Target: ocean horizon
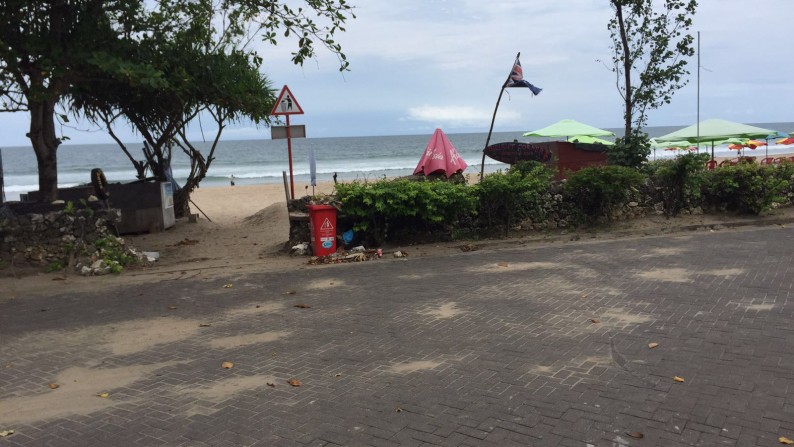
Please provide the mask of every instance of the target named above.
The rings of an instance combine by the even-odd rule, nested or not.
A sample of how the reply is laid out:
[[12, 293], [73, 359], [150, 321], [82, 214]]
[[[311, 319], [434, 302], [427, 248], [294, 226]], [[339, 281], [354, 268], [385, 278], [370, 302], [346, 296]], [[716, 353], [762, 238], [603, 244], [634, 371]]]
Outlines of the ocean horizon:
[[[419, 161], [433, 132], [420, 135], [302, 138], [292, 140], [292, 150], [294, 182], [298, 193], [310, 183], [308, 151], [314, 149], [316, 160], [316, 174], [318, 182], [332, 181], [335, 173], [339, 181], [370, 180], [410, 175]], [[256, 140], [221, 140], [207, 175], [199, 186], [204, 187], [229, 186], [232, 174], [237, 185], [282, 183], [282, 171], [289, 173], [287, 140], [260, 139]], [[63, 144], [58, 151], [58, 171], [59, 187], [67, 187], [90, 183], [90, 171], [95, 168], [101, 168], [110, 183], [134, 181], [136, 173], [130, 160], [117, 144]], [[38, 189], [37, 163], [32, 147], [0, 147], [1, 164], [3, 171], [3, 190], [7, 201], [19, 200], [20, 194]], [[447, 133], [448, 137], [468, 165], [464, 174], [479, 175], [482, 154], [488, 132], [474, 133]], [[190, 171], [189, 157], [176, 147], [173, 153], [172, 168], [176, 183], [183, 184]], [[529, 138], [521, 136], [525, 131], [493, 132], [489, 145], [507, 141], [537, 142], [550, 140], [545, 138]], [[771, 139], [769, 147], [747, 152], [751, 155], [776, 154], [794, 152], [794, 146], [776, 146]], [[786, 132], [794, 131], [794, 123], [754, 123], [759, 127]], [[684, 126], [658, 126], [645, 129], [651, 137], [660, 136], [678, 129]], [[510, 166], [485, 157], [485, 173], [493, 172]], [[134, 157], [142, 161], [141, 143], [125, 143]], [[649, 159], [674, 157], [676, 152], [656, 150]], [[715, 156], [729, 156], [736, 153], [723, 145], [715, 148]], [[199, 142], [194, 145], [206, 155], [211, 147], [211, 143]], [[611, 128], [618, 136], [623, 130]], [[701, 150], [712, 149], [701, 145]]]

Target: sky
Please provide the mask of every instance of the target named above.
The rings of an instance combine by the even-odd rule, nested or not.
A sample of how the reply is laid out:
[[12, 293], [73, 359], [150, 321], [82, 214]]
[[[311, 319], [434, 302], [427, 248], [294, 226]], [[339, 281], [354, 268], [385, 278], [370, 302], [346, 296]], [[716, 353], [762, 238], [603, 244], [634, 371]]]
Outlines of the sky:
[[[335, 36], [350, 63], [350, 71], [339, 73], [336, 56], [318, 46], [318, 56], [299, 67], [289, 61], [295, 42], [282, 38], [276, 47], [262, 45], [258, 48], [264, 59], [263, 70], [278, 91], [286, 84], [305, 113], [291, 118], [291, 124], [305, 124], [307, 137], [321, 137], [431, 134], [436, 127], [448, 133], [488, 132], [498, 95], [518, 52], [526, 79], [544, 90], [535, 97], [525, 88], [506, 89], [496, 115], [494, 131], [532, 131], [569, 117], [598, 127], [619, 128], [623, 126], [622, 100], [616, 88], [616, 77], [602, 61], [609, 61], [611, 41], [607, 25], [612, 13], [608, 0], [455, 0], [349, 0], [356, 8], [356, 18], [348, 22], [345, 32]], [[790, 54], [794, 31], [789, 22], [794, 9], [793, 0], [701, 0], [691, 32], [700, 32], [700, 119], [717, 118], [746, 123], [794, 122], [794, 59]], [[675, 94], [671, 103], [649, 113], [649, 126], [687, 126], [697, 122], [697, 57], [692, 57], [689, 64], [690, 83]], [[25, 114], [0, 114], [0, 144], [10, 146], [30, 145], [24, 134], [29, 124]], [[79, 122], [75, 128], [62, 128], [70, 144], [113, 143], [106, 133]], [[222, 140], [270, 138], [270, 129], [242, 121], [225, 129]], [[117, 128], [122, 140], [130, 142], [141, 140], [130, 129]], [[213, 122], [202, 121], [204, 133], [210, 133]], [[188, 130], [195, 139], [200, 135], [198, 124]]]

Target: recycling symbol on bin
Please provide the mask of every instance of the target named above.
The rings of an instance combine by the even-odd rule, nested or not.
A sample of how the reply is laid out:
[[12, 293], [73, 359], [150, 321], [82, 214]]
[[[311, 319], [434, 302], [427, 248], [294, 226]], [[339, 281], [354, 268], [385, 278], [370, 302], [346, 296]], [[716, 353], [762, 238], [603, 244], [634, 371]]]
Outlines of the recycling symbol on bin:
[[334, 228], [329, 219], [327, 218], [325, 218], [321, 226], [320, 225], [320, 230], [333, 230]]

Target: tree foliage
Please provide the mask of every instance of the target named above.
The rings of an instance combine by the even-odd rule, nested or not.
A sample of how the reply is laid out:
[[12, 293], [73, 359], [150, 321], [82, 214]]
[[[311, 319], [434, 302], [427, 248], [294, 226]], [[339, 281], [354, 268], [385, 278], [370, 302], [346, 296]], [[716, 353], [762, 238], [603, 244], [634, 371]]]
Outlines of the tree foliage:
[[[64, 137], [57, 135], [56, 110], [69, 98], [70, 111], [107, 119], [106, 124], [122, 116], [139, 130], [147, 128], [159, 148], [177, 144], [176, 136], [201, 107], [215, 111], [213, 117], [221, 123], [240, 118], [265, 119], [262, 111], [270, 97], [266, 95], [251, 95], [251, 89], [266, 86], [264, 78], [251, 76], [261, 63], [261, 56], [247, 48], [256, 38], [275, 46], [282, 35], [287, 39], [295, 38], [296, 47], [291, 59], [298, 65], [315, 55], [315, 44], [323, 46], [338, 57], [341, 71], [348, 69], [348, 62], [334, 36], [354, 14], [346, 0], [305, 0], [301, 3], [272, 0], [12, 0], [0, 0], [0, 17], [2, 23], [15, 25], [0, 27], [0, 94], [3, 98], [2, 111], [22, 111], [30, 114], [31, 126], [28, 134], [37, 157], [41, 200], [51, 200], [57, 197], [57, 148]], [[198, 80], [203, 87], [215, 85], [219, 88], [200, 89], [187, 85]], [[156, 105], [149, 112], [141, 113], [146, 103]], [[241, 69], [245, 72], [243, 77], [230, 82]], [[94, 105], [93, 111], [82, 110], [86, 105]], [[178, 106], [168, 103], [176, 97]], [[57, 114], [64, 121], [67, 114]]]
[[[687, 84], [687, 57], [694, 55], [693, 37], [688, 33], [698, 4], [695, 0], [609, 0], [614, 14], [608, 25], [612, 40], [612, 70], [616, 76], [616, 84], [624, 103], [625, 130], [624, 135], [624, 148], [645, 151], [648, 147], [635, 140], [641, 133], [647, 121], [647, 112], [670, 102], [674, 93]], [[636, 154], [647, 160], [647, 154]]]

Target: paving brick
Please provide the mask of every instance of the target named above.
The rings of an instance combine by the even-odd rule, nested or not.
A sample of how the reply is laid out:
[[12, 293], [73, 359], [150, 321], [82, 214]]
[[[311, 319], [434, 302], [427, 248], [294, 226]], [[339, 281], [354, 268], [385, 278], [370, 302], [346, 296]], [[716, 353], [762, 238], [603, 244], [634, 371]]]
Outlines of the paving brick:
[[[83, 446], [120, 445], [473, 445], [624, 445], [640, 445], [624, 433], [644, 431], [643, 446], [778, 445], [776, 437], [794, 432], [794, 333], [790, 328], [794, 313], [793, 228], [763, 228], [750, 231], [701, 233], [483, 251], [467, 255], [352, 264], [188, 282], [165, 281], [100, 293], [70, 292], [67, 283], [62, 296], [0, 300], [0, 358], [15, 359], [13, 368], [0, 368], [0, 401], [42, 399], [39, 389], [69, 368], [85, 368], [90, 374], [113, 367], [133, 381], [108, 385], [115, 399], [106, 406], [85, 409], [54, 398], [42, 405], [60, 410], [5, 423], [3, 417], [19, 417], [0, 408], [1, 427], [16, 427], [17, 435], [0, 440], [1, 445]], [[113, 350], [113, 327], [125, 328], [139, 338], [142, 348], [121, 355]], [[216, 343], [225, 337], [250, 337], [254, 342], [222, 348]], [[292, 289], [313, 308], [293, 309], [295, 298], [281, 293]], [[154, 373], [135, 373], [154, 363], [165, 365]], [[218, 367], [224, 358], [236, 362], [230, 371]], [[295, 389], [285, 382], [294, 376], [304, 383]], [[266, 333], [289, 333], [275, 340], [262, 336]], [[169, 304], [177, 302], [178, 311], [163, 313]], [[673, 375], [685, 377], [685, 383], [672, 382]], [[233, 279], [235, 290], [221, 288]], [[334, 288], [309, 287], [334, 282]], [[159, 334], [155, 340], [145, 341], [147, 334]]]

